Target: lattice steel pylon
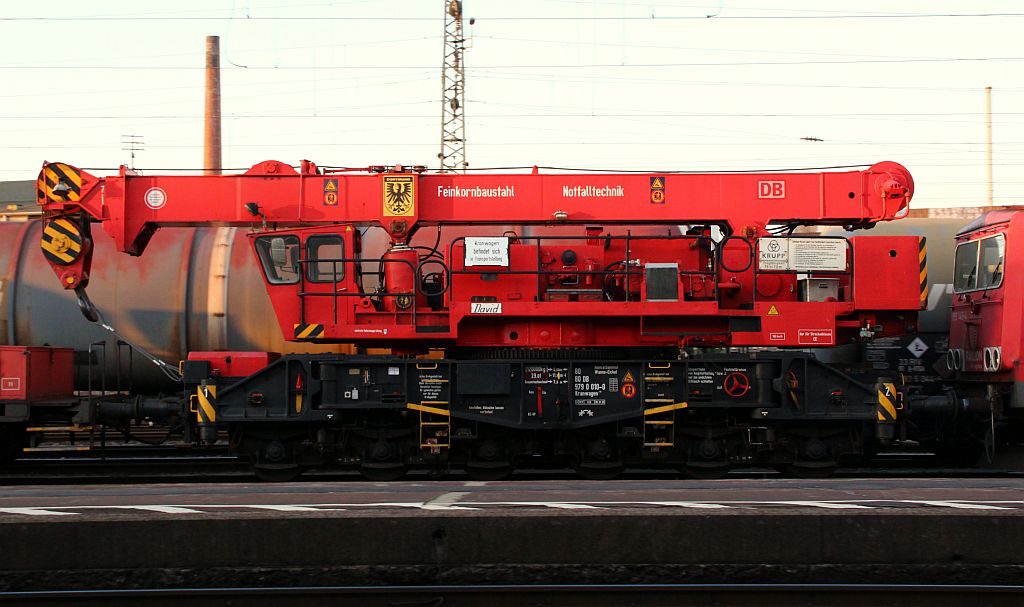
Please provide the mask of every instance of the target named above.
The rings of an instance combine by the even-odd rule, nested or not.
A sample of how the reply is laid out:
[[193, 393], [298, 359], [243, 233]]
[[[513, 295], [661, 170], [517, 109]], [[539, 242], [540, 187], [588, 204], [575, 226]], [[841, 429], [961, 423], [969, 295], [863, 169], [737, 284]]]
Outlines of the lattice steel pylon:
[[462, 6], [461, 0], [445, 0], [445, 18], [444, 51], [442, 71], [442, 85], [441, 150], [439, 154], [440, 172], [465, 172], [467, 165], [464, 105], [465, 97], [465, 75], [463, 58], [465, 49], [465, 37], [463, 33]]

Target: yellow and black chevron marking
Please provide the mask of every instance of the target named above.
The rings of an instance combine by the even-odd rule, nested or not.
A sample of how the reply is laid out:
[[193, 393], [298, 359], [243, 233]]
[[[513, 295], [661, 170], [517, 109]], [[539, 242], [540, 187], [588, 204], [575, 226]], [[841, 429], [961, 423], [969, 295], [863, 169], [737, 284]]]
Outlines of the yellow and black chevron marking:
[[894, 384], [890, 383], [884, 383], [879, 385], [878, 392], [878, 403], [876, 407], [877, 420], [881, 422], [892, 422], [896, 421], [897, 413], [897, 392]]
[[51, 163], [46, 165], [40, 173], [37, 183], [37, 199], [40, 204], [51, 202], [78, 202], [81, 197], [82, 177], [80, 169], [61, 163]]
[[197, 400], [199, 405], [196, 410], [198, 424], [208, 424], [216, 422], [216, 394], [217, 390], [216, 386], [201, 386], [197, 388]]
[[323, 337], [324, 333], [324, 324], [306, 323], [299, 323], [294, 325], [294, 337], [297, 339], [318, 339]]
[[922, 307], [926, 306], [928, 297], [928, 285], [927, 256], [926, 237], [919, 237], [920, 290], [920, 299]]
[[83, 237], [79, 228], [74, 222], [66, 218], [59, 218], [46, 223], [42, 232], [40, 244], [43, 254], [48, 261], [55, 264], [66, 265], [75, 262], [82, 253], [83, 245]]

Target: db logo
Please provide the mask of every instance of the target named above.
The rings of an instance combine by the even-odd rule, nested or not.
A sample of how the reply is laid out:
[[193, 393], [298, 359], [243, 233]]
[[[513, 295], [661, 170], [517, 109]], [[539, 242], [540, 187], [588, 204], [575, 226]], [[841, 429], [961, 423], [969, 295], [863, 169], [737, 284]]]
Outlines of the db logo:
[[785, 198], [785, 181], [758, 181], [758, 198], [765, 199], [778, 199]]

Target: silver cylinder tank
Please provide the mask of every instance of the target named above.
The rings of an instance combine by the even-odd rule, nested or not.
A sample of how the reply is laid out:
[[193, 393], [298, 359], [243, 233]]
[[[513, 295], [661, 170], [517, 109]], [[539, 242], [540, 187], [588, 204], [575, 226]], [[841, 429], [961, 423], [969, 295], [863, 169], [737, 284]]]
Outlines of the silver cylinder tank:
[[[156, 232], [144, 256], [133, 257], [114, 251], [113, 240], [97, 232], [88, 293], [108, 323], [127, 339], [173, 365], [186, 357], [189, 351], [234, 350], [289, 352], [351, 352], [351, 346], [321, 346], [284, 341], [244, 231], [237, 228], [168, 228]], [[109, 378], [113, 375], [115, 339], [109, 332], [86, 320], [79, 311], [74, 293], [63, 290], [39, 250], [40, 221], [0, 223], [0, 270], [0, 344], [32, 346], [52, 345], [87, 350], [95, 342], [106, 342]], [[136, 390], [171, 389], [156, 367], [136, 355], [134, 365]]]

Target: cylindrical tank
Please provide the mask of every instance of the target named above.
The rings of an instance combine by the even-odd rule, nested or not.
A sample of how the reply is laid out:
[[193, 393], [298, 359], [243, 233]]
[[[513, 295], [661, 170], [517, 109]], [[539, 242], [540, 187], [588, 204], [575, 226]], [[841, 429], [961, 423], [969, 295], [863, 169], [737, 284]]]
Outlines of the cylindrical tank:
[[388, 293], [392, 293], [397, 295], [383, 297], [383, 307], [384, 311], [408, 310], [416, 303], [417, 285], [416, 269], [418, 264], [418, 254], [416, 249], [403, 245], [396, 245], [388, 249], [383, 256], [383, 272], [385, 279], [385, 286]]
[[[237, 228], [168, 228], [157, 231], [143, 257], [132, 257], [115, 251], [112, 240], [97, 227], [89, 294], [108, 324], [115, 328], [121, 336], [172, 364], [187, 357], [188, 351], [235, 350], [290, 352], [350, 352], [350, 346], [318, 346], [284, 341], [244, 231]], [[0, 344], [31, 346], [54, 345], [86, 350], [95, 342], [106, 342], [109, 377], [113, 375], [115, 339], [109, 332], [87, 321], [80, 312], [73, 292], [63, 290], [39, 250], [40, 221], [0, 223], [0, 241], [9, 244], [0, 248]], [[172, 389], [155, 367], [136, 355], [133, 371], [137, 391]]]

